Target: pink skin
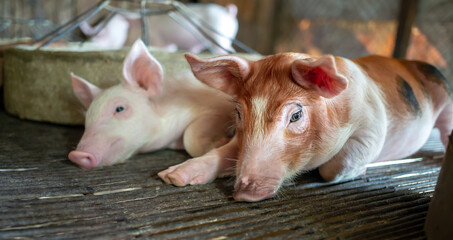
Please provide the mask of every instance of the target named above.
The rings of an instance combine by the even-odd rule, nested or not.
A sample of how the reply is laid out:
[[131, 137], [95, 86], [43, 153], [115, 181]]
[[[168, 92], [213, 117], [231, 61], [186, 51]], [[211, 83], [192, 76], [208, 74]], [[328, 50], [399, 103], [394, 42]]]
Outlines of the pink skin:
[[[284, 53], [267, 57], [255, 62], [248, 61], [237, 56], [225, 56], [203, 59], [190, 55], [185, 55], [194, 74], [199, 80], [212, 87], [236, 97], [238, 114], [235, 141], [223, 148], [214, 150], [216, 156], [204, 156], [170, 168], [158, 174], [166, 182], [180, 186], [205, 183], [232, 171], [227, 171], [231, 166], [231, 158], [236, 159], [236, 180], [234, 198], [238, 201], [258, 201], [273, 197], [283, 182], [306, 170], [318, 168], [321, 176], [327, 181], [335, 182], [352, 178], [365, 173], [367, 164], [374, 161], [381, 161], [405, 157], [417, 151], [428, 137], [433, 126], [439, 128], [443, 141], [453, 129], [453, 102], [440, 79], [418, 63], [402, 61], [383, 57], [373, 56], [350, 60], [329, 55], [318, 57], [294, 53]], [[413, 99], [407, 99], [400, 87], [403, 83], [411, 86], [410, 92], [418, 103], [415, 108]], [[208, 176], [200, 179], [199, 175]]]
[[[126, 121], [133, 117], [133, 109], [126, 104], [127, 100], [123, 98], [113, 98], [107, 105], [102, 113], [98, 117], [97, 121], [89, 125], [86, 129], [78, 145], [76, 150], [69, 153], [68, 158], [84, 170], [88, 170], [100, 166], [109, 165], [116, 162], [120, 162], [122, 158], [126, 158], [131, 154], [130, 151], [126, 151], [125, 139], [119, 135], [115, 136], [108, 132], [112, 127], [112, 121]], [[125, 108], [120, 112], [116, 112], [116, 108], [120, 107]]]
[[115, 151], [118, 151], [124, 144], [121, 139], [114, 139], [113, 142], [108, 142], [103, 149], [97, 148], [95, 149], [91, 146], [96, 146], [95, 143], [88, 141], [84, 141], [91, 136], [83, 137], [81, 141], [77, 148], [78, 150], [71, 151], [68, 156], [69, 159], [80, 167], [84, 170], [88, 170], [96, 167], [109, 164], [110, 163], [104, 159], [112, 159], [115, 155]]
[[97, 46], [96, 47], [108, 49], [119, 49], [123, 47], [126, 41], [128, 36], [129, 24], [128, 20], [120, 14], [116, 14], [107, 24], [103, 29], [99, 31], [101, 24], [100, 24], [95, 27], [90, 26], [88, 22], [81, 22], [80, 29], [86, 36], [90, 37], [90, 42]]
[[[302, 109], [302, 116], [306, 116], [304, 121], [299, 121], [294, 123], [290, 123], [290, 119], [292, 115], [300, 111], [300, 107], [294, 103], [294, 100], [290, 100], [282, 109], [281, 113], [275, 119], [275, 124], [272, 128], [268, 129], [269, 134], [264, 137], [253, 137], [243, 139], [243, 146], [239, 156], [241, 160], [237, 162], [236, 175], [237, 177], [233, 196], [236, 201], [244, 201], [255, 202], [274, 197], [283, 181], [291, 174], [291, 168], [288, 161], [281, 161], [286, 158], [280, 154], [290, 156], [293, 154], [290, 150], [285, 153], [285, 137], [280, 132], [285, 129], [293, 134], [303, 134], [309, 127], [309, 116], [306, 109]], [[253, 133], [248, 132], [242, 120], [247, 116], [242, 110], [241, 113], [242, 119], [238, 119], [237, 126], [237, 134], [248, 134], [253, 135]]]
[[[147, 132], [151, 130], [149, 126], [145, 126], [141, 114], [151, 111], [149, 105], [149, 97], [157, 95], [161, 92], [162, 68], [155, 59], [150, 56], [142, 42], [137, 40], [123, 64], [123, 74], [124, 78], [123, 85], [115, 86], [106, 90], [102, 90], [82, 78], [72, 74], [73, 90], [80, 101], [88, 110], [85, 125], [85, 132], [76, 150], [69, 153], [68, 158], [83, 169], [89, 169], [124, 161], [133, 154], [141, 149], [146, 143]], [[135, 112], [134, 108], [146, 110]], [[148, 117], [153, 117], [153, 113], [149, 113]]]
[[231, 117], [234, 106], [229, 96], [207, 86], [196, 80], [188, 69], [168, 76], [163, 82], [163, 70], [159, 62], [151, 56], [142, 42], [137, 40], [123, 63], [123, 79], [122, 83], [103, 90], [75, 75], [71, 74], [74, 93], [83, 106], [87, 109], [85, 123], [85, 131], [76, 150], [70, 152], [68, 158], [82, 168], [87, 169], [123, 162], [136, 153], [149, 152], [164, 148], [177, 149], [185, 149], [192, 157], [199, 157], [213, 148], [224, 145], [229, 142], [231, 135], [229, 128], [232, 121]]
[[[182, 26], [166, 14], [160, 15], [152, 15], [147, 18], [150, 28], [150, 33], [148, 37], [150, 46], [154, 46], [172, 52], [179, 50], [187, 50], [194, 53], [200, 53], [207, 48], [191, 33], [197, 30], [190, 25], [186, 26]], [[235, 38], [238, 28], [238, 22], [236, 18], [237, 12], [237, 8], [235, 4], [230, 4], [225, 7], [215, 4], [187, 4], [187, 7], [224, 36], [217, 35], [207, 28], [203, 30], [219, 43], [223, 47], [221, 48], [216, 45], [211, 45], [215, 54], [227, 54], [225, 50], [234, 51], [231, 39]], [[139, 14], [131, 13], [115, 15], [97, 35], [93, 35], [99, 30], [99, 25], [94, 27], [90, 26], [87, 22], [83, 22], [80, 26], [81, 31], [86, 35], [90, 37], [91, 42], [98, 47], [116, 49], [123, 47], [127, 40], [128, 36], [140, 30], [141, 26]], [[176, 15], [177, 18], [184, 22], [186, 21], [180, 16]]]
[[68, 156], [69, 159], [76, 164], [81, 168], [84, 170], [88, 170], [93, 168], [99, 165], [99, 161], [98, 160], [99, 158], [94, 157], [94, 155], [84, 151], [74, 150], [76, 151], [71, 151]]
[[[195, 13], [202, 19], [219, 32], [222, 36], [215, 34], [210, 30], [202, 27], [204, 31], [220, 45], [223, 49], [212, 43], [213, 54], [225, 54], [227, 53], [224, 49], [232, 51], [234, 51], [231, 39], [235, 38], [238, 28], [238, 22], [236, 18], [237, 10], [236, 6], [232, 4], [229, 5], [225, 8], [216, 4], [187, 4], [188, 8]], [[148, 18], [150, 26], [154, 26], [150, 31], [149, 41], [150, 45], [163, 48], [167, 48], [172, 45], [176, 46], [180, 50], [186, 50], [196, 54], [206, 49], [206, 45], [205, 47], [192, 32], [198, 32], [192, 25], [182, 26], [180, 25], [167, 15], [153, 15]], [[135, 26], [139, 25], [139, 21], [135, 20], [132, 24]], [[184, 18], [176, 15], [176, 18], [184, 22]]]
[[158, 175], [162, 180], [168, 184], [172, 184], [176, 186], [195, 185], [208, 183], [219, 177], [227, 176], [234, 173], [234, 167], [236, 163], [235, 159], [237, 154], [238, 149], [237, 138], [235, 137], [226, 144], [218, 148], [213, 149], [204, 155], [196, 158], [190, 159], [180, 164], [171, 167], [158, 173]]

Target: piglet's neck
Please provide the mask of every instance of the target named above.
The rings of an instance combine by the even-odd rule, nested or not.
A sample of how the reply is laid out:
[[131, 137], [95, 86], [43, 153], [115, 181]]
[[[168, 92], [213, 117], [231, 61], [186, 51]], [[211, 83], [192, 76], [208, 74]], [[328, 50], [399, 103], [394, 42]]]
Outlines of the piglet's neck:
[[[318, 104], [317, 116], [311, 121], [316, 129], [320, 139], [324, 139], [319, 144], [319, 154], [315, 158], [319, 158], [316, 163], [321, 164], [327, 161], [337, 154], [347, 139], [351, 136], [354, 131], [353, 126], [349, 121], [349, 106], [344, 104], [345, 102], [335, 98], [340, 98], [340, 96], [330, 99], [323, 99], [322, 104]], [[311, 167], [317, 167], [316, 165]]]
[[138, 151], [143, 152], [152, 151], [168, 147], [173, 148], [180, 149], [179, 144], [181, 140], [182, 134], [194, 117], [190, 109], [185, 107], [182, 103], [181, 99], [175, 98], [160, 98], [159, 101], [155, 102], [157, 110], [158, 120], [149, 132], [147, 138], [149, 141]]
[[169, 76], [163, 81], [164, 85], [161, 94], [152, 100], [153, 107], [160, 119], [158, 128], [150, 132], [149, 139], [160, 139], [157, 141], [151, 141], [143, 147], [143, 151], [150, 151], [166, 147], [175, 148], [180, 148], [182, 135], [190, 123], [203, 116], [224, 110], [223, 113], [228, 114], [233, 110], [230, 97], [205, 85], [193, 77], [194, 76], [190, 73], [183, 73], [173, 76]]
[[191, 119], [196, 118], [201, 114], [205, 114], [207, 112], [222, 111], [218, 109], [224, 109], [228, 112], [227, 108], [231, 105], [231, 97], [220, 91], [207, 86], [195, 78], [191, 72], [184, 72], [168, 77], [164, 82], [163, 91], [160, 98], [160, 102], [164, 103], [172, 103], [167, 105], [171, 105], [175, 108], [181, 110], [188, 110]]

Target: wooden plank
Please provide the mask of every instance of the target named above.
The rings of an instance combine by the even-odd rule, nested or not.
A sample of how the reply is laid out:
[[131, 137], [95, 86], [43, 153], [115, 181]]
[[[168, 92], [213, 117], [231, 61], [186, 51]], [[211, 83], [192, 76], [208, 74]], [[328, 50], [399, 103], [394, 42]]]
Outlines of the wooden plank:
[[[197, 186], [179, 187], [164, 184], [156, 176], [157, 172], [187, 159], [188, 155], [183, 151], [166, 150], [136, 156], [125, 163], [84, 172], [67, 160], [67, 153], [75, 147], [83, 131], [83, 127], [71, 127], [19, 120], [0, 111], [0, 216], [0, 238], [87, 239], [99, 238], [106, 239], [123, 239], [140, 238], [173, 239], [189, 238], [200, 239], [216, 238], [241, 239], [260, 239], [264, 238], [285, 239], [303, 238], [308, 239], [358, 239], [417, 238], [424, 236], [423, 223], [441, 164], [441, 152], [430, 153], [438, 156], [391, 165], [370, 167], [366, 176], [338, 183], [324, 183], [316, 171], [302, 175], [291, 184], [286, 184], [276, 198], [256, 203], [238, 203], [232, 199], [234, 178], [219, 179], [209, 184]], [[441, 144], [433, 134], [428, 151]]]

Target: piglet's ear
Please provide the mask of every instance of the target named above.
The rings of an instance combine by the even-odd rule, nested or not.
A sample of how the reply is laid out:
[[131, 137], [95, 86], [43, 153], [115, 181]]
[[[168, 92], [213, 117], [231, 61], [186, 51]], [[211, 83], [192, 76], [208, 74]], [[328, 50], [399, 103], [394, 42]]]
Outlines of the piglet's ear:
[[348, 81], [345, 76], [344, 76], [337, 71], [337, 66], [335, 62], [335, 58], [331, 55], [327, 55], [315, 60], [310, 58], [306, 59], [300, 59], [293, 62], [292, 67], [292, 72], [293, 80], [298, 84], [303, 87], [314, 90], [318, 92], [320, 96], [327, 98], [332, 98], [336, 96], [346, 89], [348, 84]]
[[95, 97], [102, 91], [101, 89], [82, 78], [72, 73], [71, 74], [73, 90], [76, 96], [80, 102], [81, 102], [85, 109], [89, 109], [88, 108]]
[[155, 58], [151, 56], [143, 42], [139, 38], [133, 45], [128, 55], [123, 63], [123, 76], [126, 84], [132, 87], [137, 88], [141, 88], [145, 90], [149, 96], [156, 95], [160, 93], [162, 88], [163, 70], [161, 65]]
[[193, 55], [187, 54], [185, 56], [191, 68], [193, 73], [197, 79], [209, 86], [222, 91], [230, 95], [235, 96], [238, 91], [238, 82], [247, 77], [250, 71], [250, 63], [245, 59], [235, 56], [222, 56], [205, 59], [201, 59]]

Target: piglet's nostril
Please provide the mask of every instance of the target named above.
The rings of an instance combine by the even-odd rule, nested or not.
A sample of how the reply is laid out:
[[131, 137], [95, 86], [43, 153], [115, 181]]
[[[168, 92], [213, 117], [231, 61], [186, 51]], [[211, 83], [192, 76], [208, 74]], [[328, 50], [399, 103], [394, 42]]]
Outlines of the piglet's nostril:
[[235, 189], [233, 197], [236, 201], [241, 201], [254, 202], [263, 200], [268, 198], [272, 198], [275, 195], [277, 187], [271, 184], [265, 183], [262, 181], [258, 181], [255, 179], [245, 176], [243, 177], [239, 177], [235, 185]]
[[79, 151], [76, 150], [69, 153], [68, 157], [71, 161], [75, 163], [81, 168], [85, 170], [88, 170], [97, 166], [99, 163], [94, 155], [87, 152]]

